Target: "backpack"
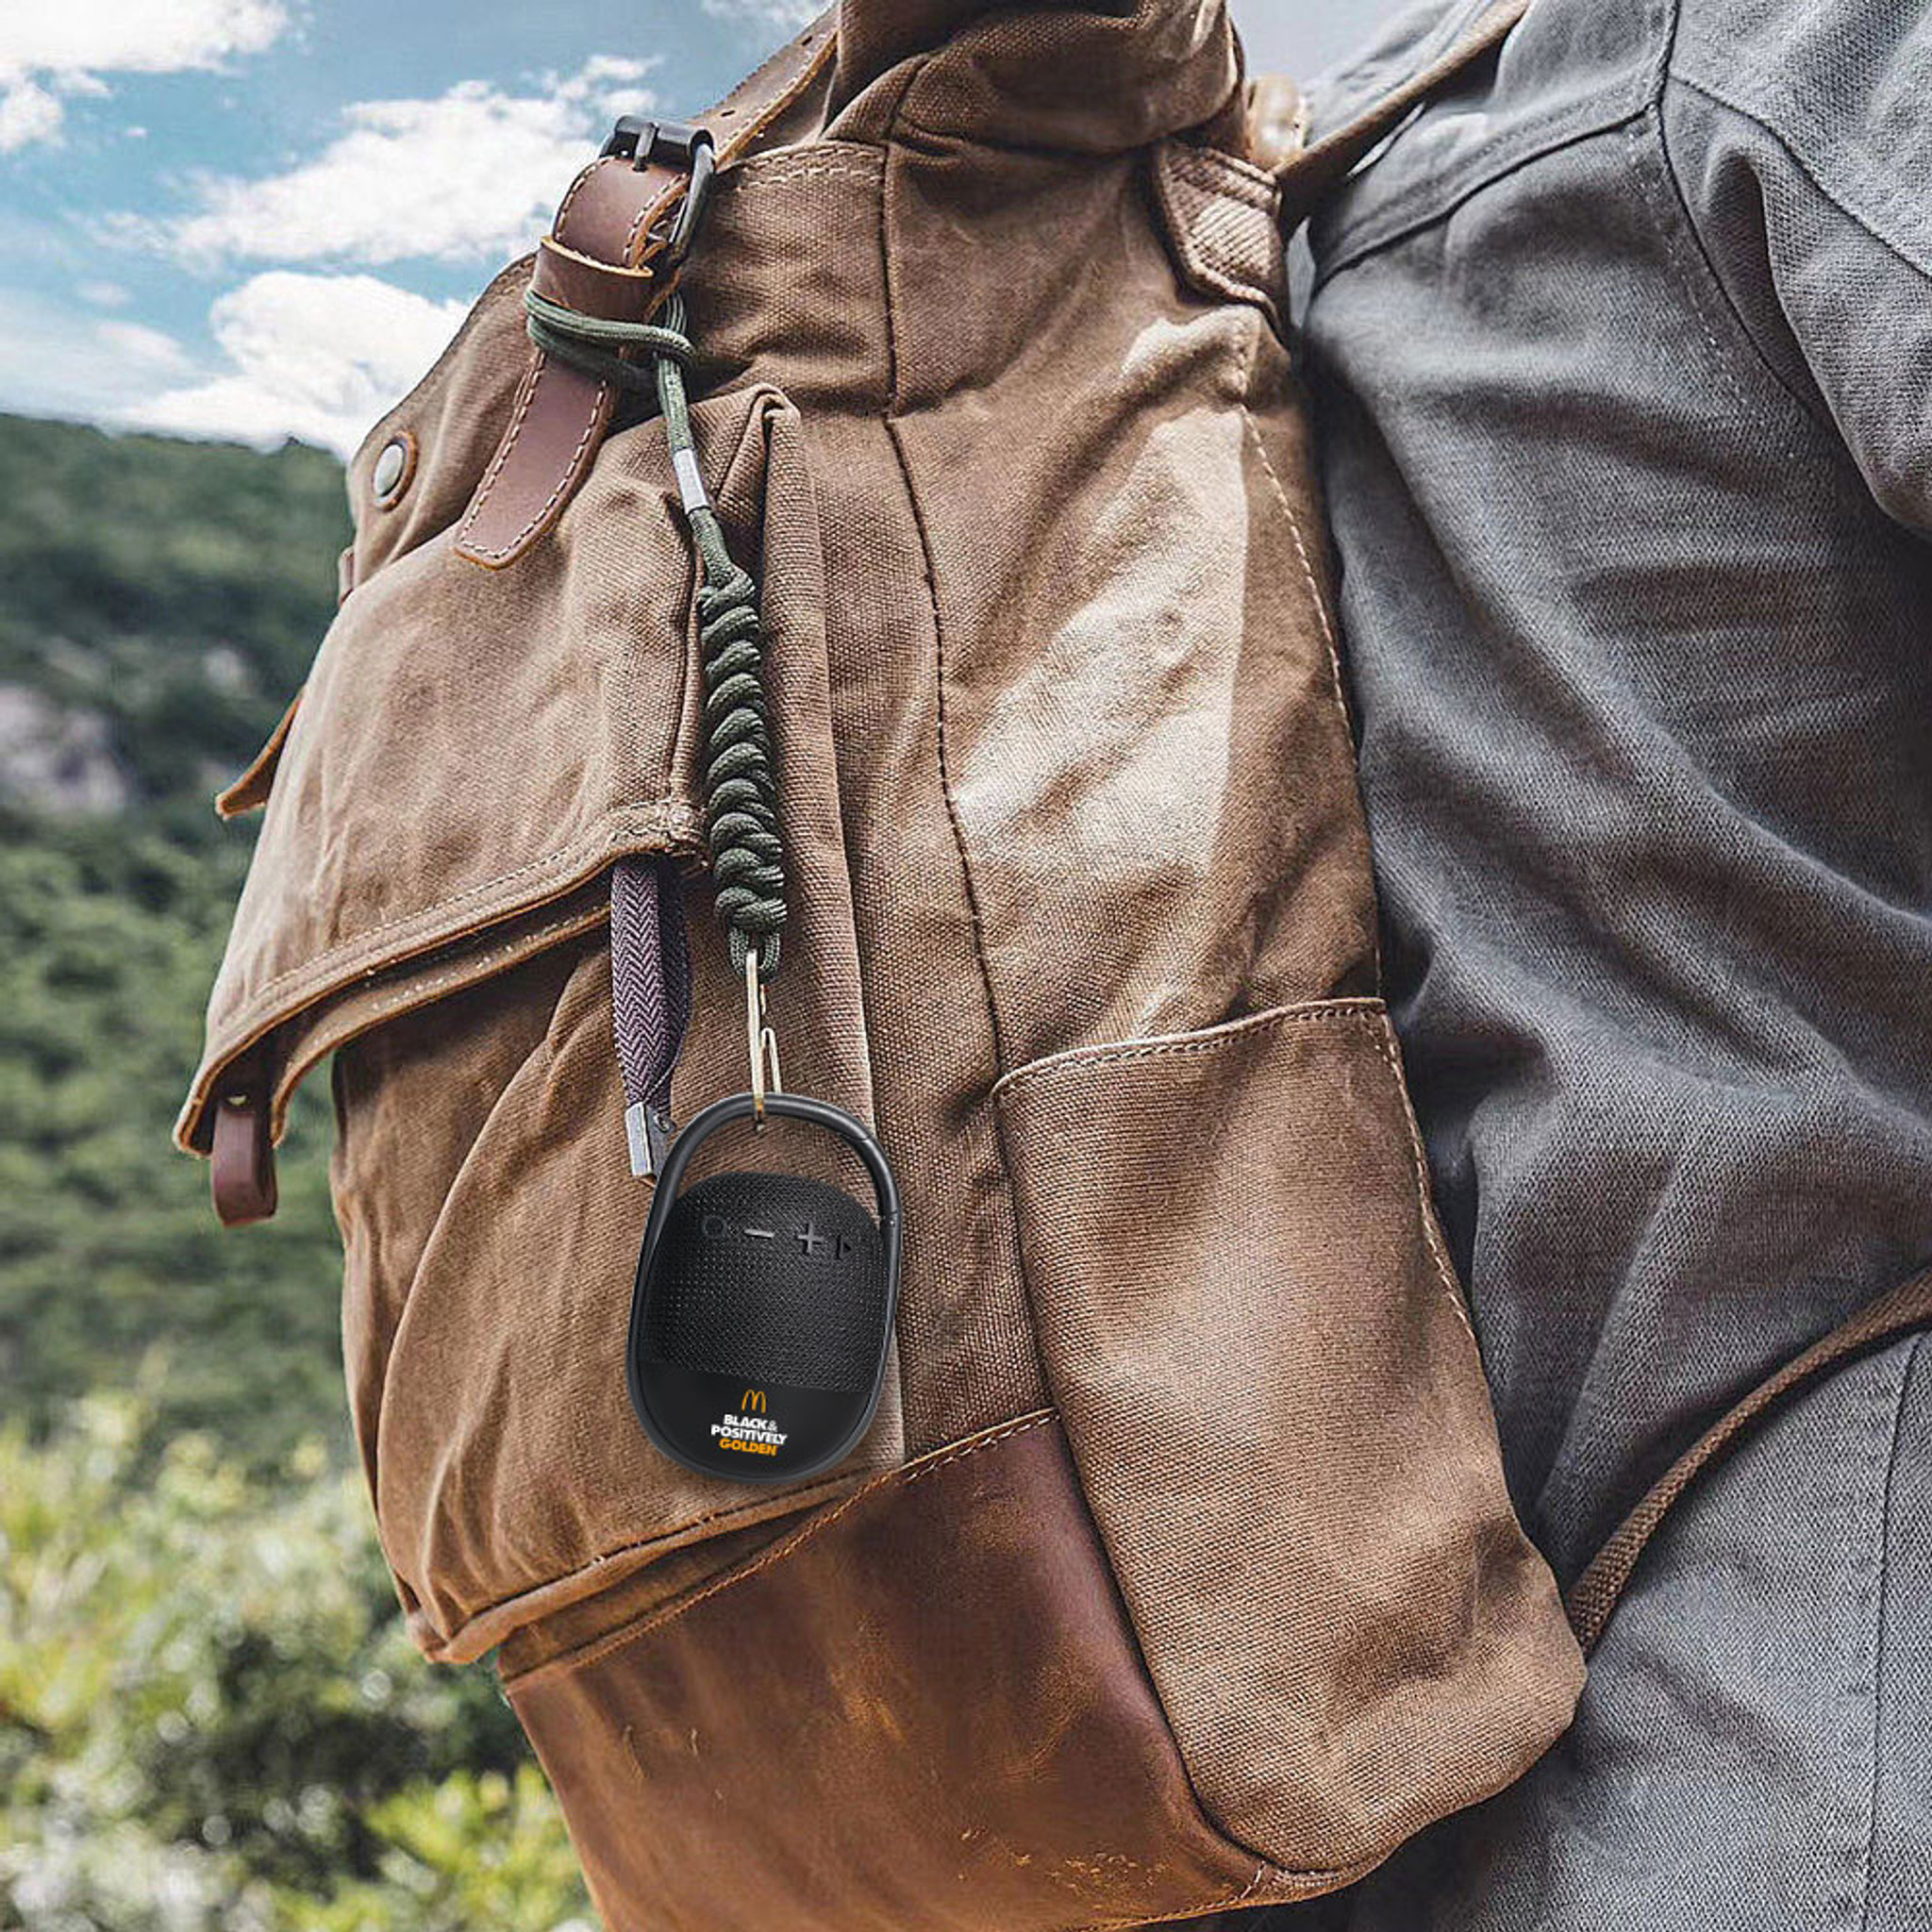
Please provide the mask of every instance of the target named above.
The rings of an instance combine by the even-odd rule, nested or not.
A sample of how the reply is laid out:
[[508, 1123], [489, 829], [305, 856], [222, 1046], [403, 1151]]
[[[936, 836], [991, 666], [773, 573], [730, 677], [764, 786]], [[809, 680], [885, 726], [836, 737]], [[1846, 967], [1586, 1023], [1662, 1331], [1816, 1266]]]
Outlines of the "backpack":
[[[1332, 142], [1280, 155], [1255, 125], [1230, 25], [1213, 0], [1148, 0], [1118, 12], [846, 2], [693, 125], [627, 121], [567, 192], [551, 236], [494, 279], [440, 361], [354, 458], [341, 604], [303, 692], [221, 810], [266, 808], [177, 1138], [208, 1157], [224, 1221], [274, 1211], [274, 1142], [302, 1074], [332, 1055], [349, 1399], [382, 1542], [416, 1642], [434, 1660], [494, 1660], [555, 1789], [607, 1924], [849, 1932], [1046, 1932], [1156, 1922], [1320, 1894], [1365, 1874], [1423, 1825], [1507, 1787], [1569, 1723], [1583, 1670], [1553, 1578], [1511, 1513], [1475, 1338], [1441, 1235], [1377, 973], [1375, 908], [1303, 396], [1285, 339], [1284, 224], [1423, 93], [1491, 46], [1520, 7], [1492, 8], [1439, 65]], [[776, 1104], [807, 1095], [884, 1151], [898, 1208], [855, 1225], [898, 1251], [895, 1314], [852, 1441], [788, 1480], [739, 1480], [654, 1441], [638, 1403], [640, 1272], [675, 1124], [747, 1087], [755, 1093], [697, 1152], [682, 1187], [737, 1184], [733, 1159], [804, 1189], [847, 1185], [855, 1146]], [[727, 1303], [689, 1305], [747, 1468], [788, 1430]], [[895, 1313], [878, 1272], [858, 1328]]]

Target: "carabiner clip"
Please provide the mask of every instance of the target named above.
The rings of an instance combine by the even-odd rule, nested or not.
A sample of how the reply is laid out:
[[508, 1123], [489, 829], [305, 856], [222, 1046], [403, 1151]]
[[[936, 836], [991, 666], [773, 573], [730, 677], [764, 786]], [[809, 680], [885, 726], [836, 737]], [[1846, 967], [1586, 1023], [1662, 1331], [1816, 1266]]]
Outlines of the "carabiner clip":
[[783, 1092], [776, 1034], [769, 1023], [765, 988], [760, 978], [760, 955], [756, 948], [747, 948], [745, 960], [747, 1033], [754, 1124], [760, 1128], [766, 1121], [766, 1095]]

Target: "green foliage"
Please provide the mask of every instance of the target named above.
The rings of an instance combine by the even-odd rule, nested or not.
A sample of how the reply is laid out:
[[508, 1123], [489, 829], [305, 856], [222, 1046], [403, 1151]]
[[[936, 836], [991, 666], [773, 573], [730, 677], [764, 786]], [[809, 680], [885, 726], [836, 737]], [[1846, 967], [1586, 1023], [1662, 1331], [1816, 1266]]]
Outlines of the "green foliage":
[[153, 1433], [142, 1398], [125, 1393], [92, 1396], [42, 1445], [14, 1424], [0, 1433], [0, 1922], [50, 1932], [461, 1932], [477, 1925], [538, 1932], [589, 1916], [573, 1859], [546, 1788], [488, 1673], [432, 1671], [410, 1647], [369, 1532], [359, 1480], [332, 1471], [321, 1443], [299, 1445], [284, 1469], [265, 1477], [198, 1435], [175, 1436], [142, 1479], [139, 1448]]
[[173, 1372], [151, 1407], [158, 1435], [204, 1427], [269, 1462], [318, 1430], [344, 1447], [338, 1334], [339, 1256], [325, 1186], [326, 1092], [304, 1095], [283, 1159], [283, 1208], [268, 1226], [225, 1235], [208, 1211], [205, 1169], [168, 1149], [172, 1121], [198, 1055], [201, 1019], [253, 834], [214, 821], [208, 794], [252, 756], [298, 684], [333, 609], [336, 553], [348, 536], [340, 466], [323, 453], [291, 445], [275, 455], [0, 417], [0, 688], [98, 724], [129, 802], [117, 812], [85, 812], [19, 793], [0, 794], [0, 1375], [10, 1411], [39, 1427], [87, 1388], [122, 1379], [157, 1341], [169, 1343]]
[[208, 1207], [206, 1169], [168, 1144], [253, 834], [214, 821], [208, 794], [252, 757], [299, 684], [334, 608], [335, 555], [348, 535], [339, 464], [294, 445], [274, 455], [0, 418], [0, 724], [72, 726], [105, 783], [74, 793], [0, 748], [0, 1929], [23, 1932], [541, 1932], [590, 1917], [554, 1805], [489, 1672], [431, 1670], [408, 1642], [346, 1438], [339, 1342], [340, 1253], [326, 1195], [326, 1083], [300, 1096], [281, 1159], [282, 1208], [267, 1226], [224, 1233]]
[[350, 535], [341, 466], [325, 453], [291, 443], [272, 456], [235, 446], [105, 434], [83, 426], [0, 416], [0, 678], [106, 720], [116, 758], [134, 782], [145, 820], [197, 846], [218, 842], [207, 794], [251, 757], [301, 681], [333, 608], [337, 555]]

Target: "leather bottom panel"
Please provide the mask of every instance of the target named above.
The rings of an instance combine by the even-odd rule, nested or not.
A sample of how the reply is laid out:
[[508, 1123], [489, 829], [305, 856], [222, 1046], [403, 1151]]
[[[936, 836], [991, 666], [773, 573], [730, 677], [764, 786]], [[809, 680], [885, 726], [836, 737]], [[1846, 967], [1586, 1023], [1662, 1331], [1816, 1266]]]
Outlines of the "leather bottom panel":
[[609, 1932], [1052, 1932], [1169, 1920], [1330, 1889], [1354, 1873], [1279, 1873], [1222, 1837], [1203, 1819], [1103, 1564], [1056, 1417], [1041, 1412], [985, 1432], [876, 1480], [724, 1576], [604, 1641], [515, 1677], [508, 1690], [555, 1785]]

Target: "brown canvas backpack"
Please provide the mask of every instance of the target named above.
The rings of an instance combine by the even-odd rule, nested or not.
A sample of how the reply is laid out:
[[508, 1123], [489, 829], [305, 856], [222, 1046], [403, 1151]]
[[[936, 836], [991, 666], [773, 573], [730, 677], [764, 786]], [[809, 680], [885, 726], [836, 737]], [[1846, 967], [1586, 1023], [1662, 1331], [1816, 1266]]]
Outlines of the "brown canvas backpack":
[[[700, 122], [718, 165], [700, 221], [680, 221], [700, 166], [691, 131], [636, 126], [571, 187], [550, 239], [491, 283], [447, 353], [354, 458], [341, 609], [285, 724], [222, 808], [267, 807], [179, 1139], [208, 1155], [225, 1220], [273, 1211], [273, 1144], [296, 1081], [333, 1054], [350, 1400], [382, 1540], [416, 1640], [433, 1659], [495, 1659], [557, 1790], [608, 1925], [849, 1932], [1052, 1932], [1169, 1920], [1327, 1891], [1373, 1867], [1420, 1826], [1507, 1785], [1569, 1722], [1582, 1664], [1550, 1574], [1511, 1514], [1475, 1341], [1441, 1238], [1377, 975], [1374, 895], [1301, 392], [1284, 337], [1283, 221], [1518, 9], [1493, 8], [1442, 65], [1333, 142], [1288, 156], [1255, 129], [1230, 26], [1215, 0], [1149, 0], [1119, 12], [850, 0]], [[625, 1394], [626, 1324], [653, 1185], [632, 1174], [621, 977], [686, 915], [691, 1017], [667, 1105], [678, 1121], [747, 1084], [747, 987], [707, 867], [712, 566], [694, 557], [692, 503], [706, 500], [756, 599], [787, 910], [768, 1003], [787, 1085], [868, 1123], [891, 1160], [905, 1213], [896, 1341], [878, 1411], [856, 1454], [802, 1483], [740, 1484], [685, 1467], [648, 1441]], [[678, 317], [695, 463], [673, 461], [678, 430], [615, 362], [664, 359]], [[612, 879], [677, 867], [663, 926], [612, 925]], [[734, 1158], [818, 1176], [834, 1156], [778, 1122]]]

